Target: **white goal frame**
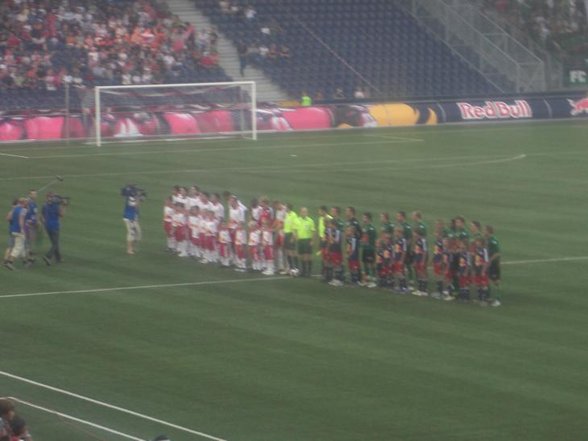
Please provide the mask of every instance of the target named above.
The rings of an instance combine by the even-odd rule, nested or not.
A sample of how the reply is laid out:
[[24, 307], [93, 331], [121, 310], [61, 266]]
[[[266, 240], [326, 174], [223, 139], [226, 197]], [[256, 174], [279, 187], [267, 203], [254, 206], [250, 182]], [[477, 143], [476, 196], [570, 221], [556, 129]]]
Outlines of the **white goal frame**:
[[[256, 85], [255, 81], [237, 81], [233, 82], [194, 83], [164, 84], [136, 85], [100, 86], [94, 88], [95, 112], [94, 118], [95, 120], [95, 134], [96, 146], [99, 147], [103, 144], [101, 130], [101, 107], [100, 92], [107, 90], [144, 89], [155, 88], [159, 89], [164, 88], [199, 87], [203, 87], [248, 86], [250, 91], [251, 105], [251, 140], [257, 140], [257, 122]], [[174, 139], [182, 139], [175, 136]], [[150, 139], [144, 139], [145, 142]]]

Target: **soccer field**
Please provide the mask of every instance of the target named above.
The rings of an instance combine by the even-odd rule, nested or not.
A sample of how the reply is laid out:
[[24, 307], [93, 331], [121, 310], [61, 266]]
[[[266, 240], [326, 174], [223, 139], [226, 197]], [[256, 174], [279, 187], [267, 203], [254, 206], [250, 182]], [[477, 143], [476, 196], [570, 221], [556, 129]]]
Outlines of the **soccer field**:
[[[8, 211], [12, 198], [49, 183], [58, 174], [65, 180], [50, 189], [73, 198], [62, 227], [63, 264], [47, 267], [39, 261], [31, 269], [2, 270], [0, 300], [0, 396], [14, 396], [36, 439], [45, 441], [149, 439], [166, 432], [174, 441], [217, 439], [232, 441], [433, 441], [584, 440], [588, 408], [587, 292], [582, 274], [588, 264], [586, 221], [588, 185], [588, 123], [580, 122], [433, 127], [264, 135], [259, 141], [223, 140], [113, 144], [98, 148], [86, 145], [0, 146], [0, 198]], [[319, 205], [355, 206], [358, 211], [422, 210], [431, 232], [434, 219], [460, 215], [494, 226], [503, 250], [503, 307], [493, 308], [398, 295], [386, 290], [327, 286], [317, 280], [236, 273], [167, 254], [161, 223], [163, 201], [175, 184], [197, 184], [208, 191], [234, 191], [244, 202], [262, 194], [316, 211]], [[120, 187], [132, 181], [149, 191], [140, 215], [145, 236], [135, 256], [126, 255]]]

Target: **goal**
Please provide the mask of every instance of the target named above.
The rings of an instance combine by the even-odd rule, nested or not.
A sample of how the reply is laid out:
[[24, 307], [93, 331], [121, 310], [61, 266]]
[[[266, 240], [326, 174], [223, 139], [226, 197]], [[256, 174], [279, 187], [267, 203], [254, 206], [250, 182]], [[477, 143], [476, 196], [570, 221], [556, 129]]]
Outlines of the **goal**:
[[115, 86], [98, 86], [82, 100], [85, 115], [93, 122], [93, 137], [97, 146], [107, 142], [135, 141], [139, 140], [209, 138], [231, 136], [237, 136], [257, 140], [256, 95], [256, 85], [254, 81], [240, 82]]

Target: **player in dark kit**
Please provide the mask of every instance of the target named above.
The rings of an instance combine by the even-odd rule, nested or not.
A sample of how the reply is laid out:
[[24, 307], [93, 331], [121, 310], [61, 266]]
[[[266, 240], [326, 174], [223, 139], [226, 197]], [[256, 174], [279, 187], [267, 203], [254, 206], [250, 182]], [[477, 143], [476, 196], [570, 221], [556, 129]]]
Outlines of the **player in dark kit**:
[[426, 229], [418, 227], [414, 230], [412, 250], [412, 263], [417, 280], [417, 289], [412, 292], [414, 295], [421, 296], [428, 296], [428, 283], [427, 272], [428, 252], [428, 248], [426, 236]]
[[405, 264], [408, 247], [408, 243], [405, 237], [403, 228], [399, 226], [394, 229], [394, 239], [392, 255], [392, 271], [395, 281], [395, 285], [397, 292], [404, 294], [408, 292], [406, 276], [406, 268]]
[[348, 263], [348, 267], [350, 274], [350, 280], [352, 284], [359, 284], [361, 279], [360, 278], [359, 247], [359, 242], [356, 236], [356, 232], [352, 226], [348, 226], [346, 230], [346, 251]]
[[494, 233], [494, 228], [488, 224], [485, 228], [485, 236], [487, 244], [489, 259], [488, 276], [493, 286], [493, 297], [494, 299], [491, 304], [492, 306], [496, 307], [501, 305], [501, 296], [499, 291], [501, 278], [500, 261], [501, 254], [500, 253], [500, 244]]
[[392, 287], [392, 237], [391, 233], [383, 233], [382, 238], [378, 241], [376, 251], [376, 257], [377, 285], [380, 287]]
[[470, 299], [471, 267], [472, 265], [471, 260], [471, 256], [468, 250], [466, 240], [458, 240], [457, 248], [458, 252], [457, 272], [458, 284], [459, 287], [458, 300], [465, 301], [469, 301]]
[[330, 281], [329, 284], [333, 286], [342, 286], [344, 278], [342, 246], [343, 236], [342, 231], [339, 226], [337, 219], [333, 218], [328, 221], [328, 225], [326, 233], [328, 243], [329, 259], [327, 273], [327, 277]]
[[413, 237], [413, 232], [412, 227], [407, 221], [406, 212], [402, 211], [398, 211], [396, 214], [397, 226], [402, 228], [403, 237], [406, 241], [407, 248], [407, 252], [405, 254], [405, 259], [404, 263], [408, 272], [408, 278], [412, 281], [414, 277], [412, 263], [412, 251], [410, 247]]
[[478, 293], [478, 299], [481, 306], [486, 306], [489, 298], [489, 283], [488, 274], [489, 258], [488, 251], [482, 238], [476, 238], [473, 243], [474, 250], [473, 255], [473, 263], [474, 285], [476, 286]]
[[365, 286], [372, 288], [376, 286], [375, 281], [376, 274], [375, 270], [376, 238], [377, 233], [375, 228], [372, 223], [372, 215], [369, 211], [363, 214], [363, 227], [361, 239], [362, 257], [362, 261], [364, 269], [364, 280], [362, 281]]

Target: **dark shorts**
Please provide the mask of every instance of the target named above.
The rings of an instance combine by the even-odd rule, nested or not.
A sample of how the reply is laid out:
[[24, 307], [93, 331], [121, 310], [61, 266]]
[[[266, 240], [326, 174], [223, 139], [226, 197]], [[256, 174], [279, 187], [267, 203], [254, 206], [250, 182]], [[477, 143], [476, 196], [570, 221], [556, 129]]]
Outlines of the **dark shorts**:
[[490, 280], [495, 281], [499, 281], [501, 278], [500, 262], [496, 260], [495, 260], [491, 262], [491, 263], [488, 270], [488, 276]]
[[284, 246], [285, 249], [291, 251], [295, 250], [295, 242], [293, 233], [285, 233]]
[[312, 250], [311, 239], [299, 239], [298, 242], [298, 254], [312, 254]]
[[404, 263], [408, 266], [412, 264], [414, 259], [414, 254], [411, 250], [407, 250], [406, 254], [405, 255]]
[[375, 262], [375, 250], [371, 249], [366, 249], [362, 251], [362, 262], [365, 263], [370, 264]]

